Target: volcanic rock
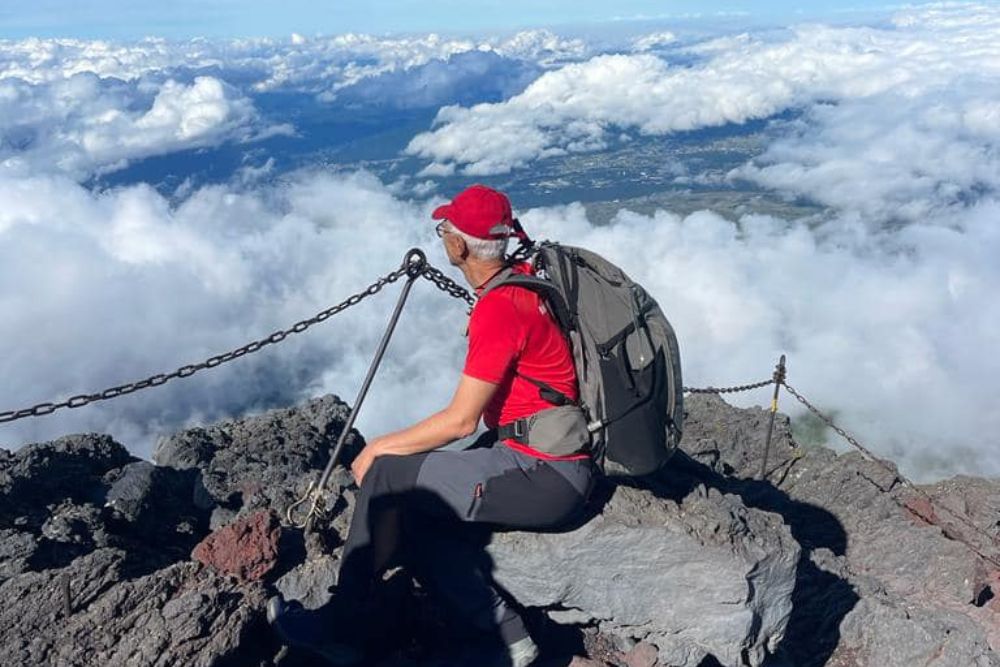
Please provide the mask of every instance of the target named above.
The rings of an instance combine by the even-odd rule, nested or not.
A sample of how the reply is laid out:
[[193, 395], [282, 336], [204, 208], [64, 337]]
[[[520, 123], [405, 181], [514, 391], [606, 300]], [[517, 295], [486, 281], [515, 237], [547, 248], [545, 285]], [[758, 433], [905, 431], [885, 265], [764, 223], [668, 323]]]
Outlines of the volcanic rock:
[[760, 665], [782, 639], [790, 612], [799, 548], [779, 516], [746, 509], [738, 498], [698, 486], [679, 503], [653, 495], [649, 491], [618, 484], [605, 489], [611, 494], [598, 514], [571, 533], [536, 533], [510, 532], [497, 534], [489, 548], [494, 565], [493, 577], [522, 604], [545, 608], [575, 609], [605, 633], [641, 639], [657, 647], [663, 664], [694, 667], [710, 655], [726, 665]]
[[[199, 471], [204, 504], [213, 504], [231, 512], [217, 514], [224, 520], [213, 520], [213, 529], [239, 515], [263, 509], [284, 509], [301, 496], [308, 478], [315, 480], [328, 461], [334, 444], [349, 414], [349, 407], [334, 396], [325, 396], [286, 410], [273, 410], [257, 416], [223, 422], [212, 426], [190, 429], [162, 439], [158, 444], [153, 459], [159, 465], [181, 470], [190, 469]], [[348, 465], [364, 442], [353, 432], [346, 442], [342, 461]]]
[[102, 504], [107, 487], [102, 478], [109, 471], [137, 460], [124, 447], [109, 436], [93, 434], [67, 436], [48, 443], [30, 444], [0, 459], [0, 527], [18, 526], [39, 529], [49, 515], [48, 505], [68, 500], [78, 503]]
[[626, 655], [624, 659], [627, 667], [655, 667], [658, 660], [658, 653], [657, 649], [654, 645], [644, 642], [640, 642], [630, 651]]
[[197, 472], [154, 465], [146, 461], [138, 461], [105, 474], [105, 480], [109, 485], [105, 498], [105, 507], [116, 532], [140, 542], [149, 547], [171, 552], [178, 557], [185, 557], [206, 531], [208, 522], [208, 511], [197, 503], [199, 482]]
[[[555, 533], [496, 532], [483, 552], [497, 581], [527, 608], [529, 625], [546, 653], [570, 656], [580, 665], [700, 667], [865, 666], [999, 667], [999, 556], [1000, 483], [961, 477], [921, 487], [908, 485], [891, 464], [795, 443], [788, 417], [778, 415], [764, 480], [759, 480], [769, 411], [733, 408], [716, 396], [690, 396], [683, 447], [660, 473], [640, 479], [602, 478], [583, 518]], [[290, 408], [177, 433], [161, 440], [154, 465], [138, 461], [107, 436], [79, 435], [0, 454], [0, 665], [230, 665], [294, 667], [311, 664], [299, 655], [282, 653], [264, 618], [264, 601], [277, 590], [313, 609], [329, 600], [356, 493], [346, 466], [338, 466], [324, 497], [326, 510], [308, 535], [277, 523], [324, 466], [349, 410], [338, 398], [327, 396]], [[436, 601], [411, 580], [403, 564], [383, 585], [372, 603], [390, 614], [381, 667], [414, 666], [439, 643], [453, 640]], [[210, 515], [214, 532], [195, 552], [200, 563], [189, 560], [192, 546], [207, 536]], [[361, 446], [361, 437], [351, 434], [345, 465]]]
[[199, 543], [192, 552], [192, 556], [195, 560], [213, 568], [220, 573], [231, 575], [242, 581], [256, 581], [261, 579], [278, 564], [278, 551], [281, 529], [276, 515], [268, 511], [259, 511], [218, 530]]
[[20, 574], [31, 569], [30, 563], [39, 546], [37, 538], [29, 532], [9, 529], [0, 529], [0, 582], [7, 578]]
[[64, 569], [25, 573], [0, 583], [0, 663], [7, 665], [134, 665], [167, 666], [182, 665], [213, 666], [261, 665], [260, 655], [268, 655], [272, 649], [266, 645], [267, 631], [257, 610], [264, 604], [264, 590], [259, 586], [243, 587], [208, 573], [192, 562], [180, 563], [137, 578], [126, 553], [115, 549], [100, 549], [78, 558]]
[[[768, 483], [754, 480], [762, 462], [765, 409], [734, 410], [714, 395], [689, 399], [690, 415], [683, 445], [699, 480], [708, 480], [702, 467], [729, 474], [708, 482], [724, 491], [740, 495], [746, 504], [781, 514], [802, 549], [787, 636], [781, 651], [797, 666], [842, 665], [846, 666], [973, 665], [977, 667], [1000, 665], [1000, 608], [983, 593], [997, 582], [1000, 559], [997, 540], [990, 540], [1000, 503], [1000, 482], [957, 478], [926, 487], [909, 486], [890, 462], [869, 460], [858, 451], [839, 455], [826, 448], [796, 446], [787, 417], [779, 416], [771, 449]], [[949, 505], [970, 515], [973, 529], [948, 511]]]

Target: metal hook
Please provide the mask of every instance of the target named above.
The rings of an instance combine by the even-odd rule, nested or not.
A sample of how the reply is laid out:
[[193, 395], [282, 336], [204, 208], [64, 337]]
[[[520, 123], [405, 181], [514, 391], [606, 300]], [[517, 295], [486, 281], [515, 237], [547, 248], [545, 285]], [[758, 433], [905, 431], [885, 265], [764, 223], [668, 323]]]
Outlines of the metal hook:
[[424, 270], [428, 264], [425, 253], [420, 248], [411, 248], [404, 257], [402, 268], [406, 269], [407, 275], [411, 278], [417, 278]]

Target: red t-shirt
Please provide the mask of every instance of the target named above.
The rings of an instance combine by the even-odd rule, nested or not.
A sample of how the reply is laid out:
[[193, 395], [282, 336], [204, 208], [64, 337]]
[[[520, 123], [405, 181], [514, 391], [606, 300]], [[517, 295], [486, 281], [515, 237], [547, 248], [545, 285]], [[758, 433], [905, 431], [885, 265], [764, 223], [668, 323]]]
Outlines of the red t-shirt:
[[[514, 373], [544, 382], [574, 400], [578, 399], [578, 386], [570, 346], [538, 293], [524, 287], [504, 286], [492, 290], [476, 304], [469, 321], [468, 336], [469, 342], [464, 374], [500, 386], [483, 413], [483, 421], [489, 429], [508, 423], [554, 406], [539, 395], [539, 388]], [[529, 455], [549, 460], [572, 460], [589, 458], [587, 453], [564, 456], [552, 456], [508, 438], [504, 444]], [[532, 268], [527, 262], [515, 266], [515, 273], [532, 274]]]

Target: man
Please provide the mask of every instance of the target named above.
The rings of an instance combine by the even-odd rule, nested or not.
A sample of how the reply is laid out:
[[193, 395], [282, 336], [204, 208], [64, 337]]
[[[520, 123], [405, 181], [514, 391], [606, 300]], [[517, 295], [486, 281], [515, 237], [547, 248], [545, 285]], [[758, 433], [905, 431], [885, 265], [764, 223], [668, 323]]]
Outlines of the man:
[[[357, 619], [377, 575], [404, 553], [404, 562], [458, 617], [497, 639], [493, 655], [479, 655], [476, 664], [526, 666], [539, 653], [519, 615], [494, 588], [466, 531], [468, 523], [522, 529], [549, 529], [570, 520], [582, 508], [590, 488], [592, 461], [586, 450], [559, 455], [546, 454], [517, 436], [490, 443], [487, 436], [465, 451], [439, 450], [443, 445], [474, 434], [481, 419], [490, 430], [552, 407], [539, 385], [576, 401], [578, 389], [570, 346], [537, 293], [522, 287], [501, 285], [477, 301], [469, 320], [467, 357], [454, 396], [446, 408], [407, 428], [371, 440], [351, 464], [359, 492], [346, 542], [334, 602], [339, 611], [309, 616], [276, 599], [269, 604], [269, 618], [288, 643], [310, 646], [310, 634], [322, 634], [329, 640], [319, 652], [332, 661], [347, 662], [360, 656], [344, 647], [360, 634], [348, 629]], [[447, 257], [479, 295], [490, 281], [507, 268], [505, 253], [515, 223], [507, 196], [483, 185], [473, 185], [433, 212]], [[513, 272], [530, 273], [530, 264], [512, 266]]]

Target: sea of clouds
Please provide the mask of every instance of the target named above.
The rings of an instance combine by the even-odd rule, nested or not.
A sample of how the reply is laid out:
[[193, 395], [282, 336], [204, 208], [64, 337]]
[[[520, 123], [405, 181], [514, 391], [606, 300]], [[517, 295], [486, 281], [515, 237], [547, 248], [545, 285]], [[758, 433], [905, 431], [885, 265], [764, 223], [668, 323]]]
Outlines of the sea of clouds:
[[[426, 174], [457, 173], [482, 178], [524, 168], [547, 156], [598, 149], [616, 136], [657, 136], [797, 111], [771, 126], [763, 152], [729, 174], [730, 179], [828, 206], [825, 216], [794, 221], [753, 214], [733, 221], [707, 210], [682, 218], [665, 209], [649, 216], [623, 211], [609, 225], [594, 226], [580, 203], [518, 211], [530, 233], [590, 247], [618, 262], [657, 296], [679, 333], [688, 385], [728, 385], [766, 378], [779, 353], [789, 354], [790, 383], [906, 471], [924, 480], [958, 472], [1000, 475], [995, 451], [1000, 415], [994, 395], [1000, 373], [1000, 199], [1000, 10], [989, 4], [948, 4], [905, 10], [880, 27], [807, 25], [686, 43], [661, 30], [600, 54], [582, 41], [537, 31], [494, 40], [386, 39], [352, 35], [321, 39], [108, 43], [44, 40], [0, 43], [0, 334], [6, 351], [0, 359], [0, 409], [13, 409], [162, 372], [254, 340], [336, 303], [400, 262], [407, 247], [423, 246], [437, 265], [445, 262], [427, 218], [447, 194], [382, 182], [370, 173], [309, 169], [249, 188], [236, 182], [197, 187], [178, 203], [142, 183], [101, 192], [86, 188], [86, 178], [147, 156], [196, 147], [251, 142], [296, 128], [261, 112], [253, 100], [260, 91], [289, 90], [374, 104], [398, 88], [417, 90], [407, 73], [448, 90], [451, 79], [473, 82], [475, 71], [512, 73], [503, 101], [442, 107], [433, 126], [412, 138], [407, 152], [425, 160]], [[348, 313], [240, 361], [128, 397], [0, 427], [0, 443], [13, 447], [75, 431], [109, 431], [146, 456], [158, 435], [192, 424], [293, 402], [328, 390], [352, 401], [398, 290], [394, 286]], [[358, 424], [366, 435], [403, 426], [448, 402], [464, 347], [462, 305], [420, 283]], [[735, 397], [741, 405], [766, 402], [766, 393]], [[782, 409], [802, 413], [786, 396]]]

